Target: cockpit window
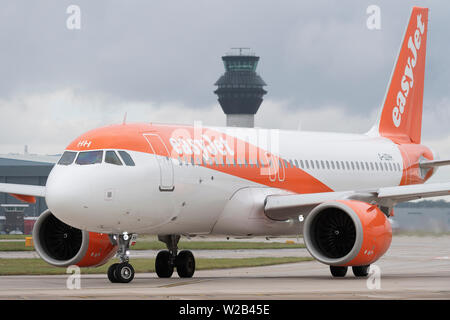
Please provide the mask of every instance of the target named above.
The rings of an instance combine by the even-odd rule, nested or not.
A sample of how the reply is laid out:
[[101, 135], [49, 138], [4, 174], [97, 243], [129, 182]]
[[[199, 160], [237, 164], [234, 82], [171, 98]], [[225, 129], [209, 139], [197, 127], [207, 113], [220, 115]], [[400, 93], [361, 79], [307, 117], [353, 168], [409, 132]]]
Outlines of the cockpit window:
[[108, 163], [116, 165], [122, 165], [122, 163], [118, 156], [117, 155], [114, 151], [106, 151], [105, 158], [105, 163]]
[[75, 163], [81, 165], [85, 165], [101, 163], [102, 162], [103, 152], [102, 150], [97, 150], [99, 151], [94, 151], [80, 152], [77, 158]]
[[127, 166], [135, 166], [135, 164], [132, 158], [131, 157], [127, 152], [123, 151], [118, 151], [124, 162]]
[[59, 165], [68, 165], [72, 164], [76, 156], [77, 152], [67, 151], [65, 151], [58, 162]]

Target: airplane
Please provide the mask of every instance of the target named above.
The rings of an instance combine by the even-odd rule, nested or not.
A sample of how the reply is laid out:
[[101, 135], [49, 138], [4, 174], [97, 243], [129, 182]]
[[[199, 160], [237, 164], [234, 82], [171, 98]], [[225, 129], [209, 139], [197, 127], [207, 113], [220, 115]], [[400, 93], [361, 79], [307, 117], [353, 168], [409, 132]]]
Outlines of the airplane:
[[123, 123], [94, 129], [81, 135], [70, 143], [49, 175], [46, 186], [37, 186], [0, 183], [0, 191], [27, 202], [32, 202], [43, 196], [49, 208], [39, 216], [33, 230], [34, 247], [44, 261], [52, 265], [62, 267], [73, 265], [84, 267], [100, 266], [116, 255], [120, 261], [109, 266], [108, 277], [112, 283], [129, 283], [136, 276], [129, 258], [130, 247], [136, 240], [136, 235], [156, 235], [168, 248], [158, 253], [155, 262], [156, 274], [162, 278], [172, 277], [175, 268], [180, 278], [191, 278], [195, 271], [195, 259], [191, 251], [177, 249], [180, 236], [278, 237], [303, 234], [307, 250], [317, 260], [329, 266], [332, 277], [344, 277], [351, 266], [355, 277], [367, 277], [370, 265], [382, 257], [392, 242], [392, 229], [389, 218], [394, 215], [393, 208], [396, 203], [422, 198], [450, 195], [450, 183], [423, 184], [442, 166], [450, 164], [450, 159], [440, 160], [437, 153], [421, 143], [422, 112], [428, 16], [428, 8], [413, 7], [408, 24], [377, 121], [366, 134], [352, 134], [249, 128], [213, 127], [143, 123]]

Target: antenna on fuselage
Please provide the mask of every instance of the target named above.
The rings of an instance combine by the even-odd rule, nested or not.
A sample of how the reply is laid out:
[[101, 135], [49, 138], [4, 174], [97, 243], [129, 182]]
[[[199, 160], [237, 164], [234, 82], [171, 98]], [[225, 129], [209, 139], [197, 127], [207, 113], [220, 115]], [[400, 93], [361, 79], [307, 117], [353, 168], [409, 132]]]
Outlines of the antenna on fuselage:
[[121, 124], [125, 125], [126, 124], [127, 112], [125, 112], [123, 119], [123, 123]]

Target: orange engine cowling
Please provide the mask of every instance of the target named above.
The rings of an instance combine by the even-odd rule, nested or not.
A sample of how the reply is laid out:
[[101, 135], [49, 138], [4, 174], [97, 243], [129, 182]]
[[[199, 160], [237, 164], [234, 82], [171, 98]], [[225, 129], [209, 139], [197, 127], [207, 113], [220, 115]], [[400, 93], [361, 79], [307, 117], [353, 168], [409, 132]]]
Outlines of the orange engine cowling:
[[52, 265], [60, 267], [65, 267], [71, 265], [76, 265], [80, 267], [92, 267], [102, 265], [112, 258], [117, 251], [117, 244], [113, 243], [107, 234], [84, 231], [70, 226], [57, 219], [48, 209], [40, 215], [33, 228], [33, 237], [34, 245], [36, 250], [43, 260]]
[[388, 249], [391, 243], [392, 237], [392, 229], [389, 221], [383, 212], [376, 206], [364, 202], [352, 200], [342, 200], [323, 203], [312, 210], [305, 220], [303, 235], [306, 246], [311, 255], [319, 261], [328, 265], [339, 266], [358, 266], [369, 265], [379, 259]]

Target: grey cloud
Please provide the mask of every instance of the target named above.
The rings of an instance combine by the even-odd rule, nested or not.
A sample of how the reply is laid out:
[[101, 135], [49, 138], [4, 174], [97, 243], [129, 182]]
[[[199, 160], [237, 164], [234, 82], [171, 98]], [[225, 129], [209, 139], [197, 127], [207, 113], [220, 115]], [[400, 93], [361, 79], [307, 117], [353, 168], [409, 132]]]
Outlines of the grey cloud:
[[[361, 116], [372, 114], [381, 104], [412, 5], [411, 1], [307, 1], [242, 0], [182, 1], [109, 1], [65, 0], [23, 1], [4, 0], [0, 5], [0, 27], [1, 59], [0, 98], [8, 102], [18, 95], [48, 93], [69, 88], [81, 96], [104, 95], [115, 105], [130, 102], [139, 102], [160, 105], [175, 103], [189, 109], [206, 109], [217, 103], [213, 83], [224, 72], [220, 56], [235, 46], [250, 46], [261, 58], [258, 71], [268, 84], [266, 99], [286, 102], [287, 109], [294, 111], [315, 109], [330, 105], [339, 107], [345, 112]], [[450, 3], [446, 1], [430, 0], [424, 4], [431, 8], [425, 92], [424, 134], [432, 138], [442, 133], [449, 134], [445, 124], [450, 120], [445, 110], [450, 107], [450, 43], [448, 39], [448, 15]], [[382, 28], [379, 32], [366, 29], [366, 7], [375, 3], [381, 7]], [[66, 9], [71, 3], [81, 6], [82, 28], [78, 31], [69, 31], [66, 27]], [[263, 103], [261, 109], [273, 107], [275, 104]]]

